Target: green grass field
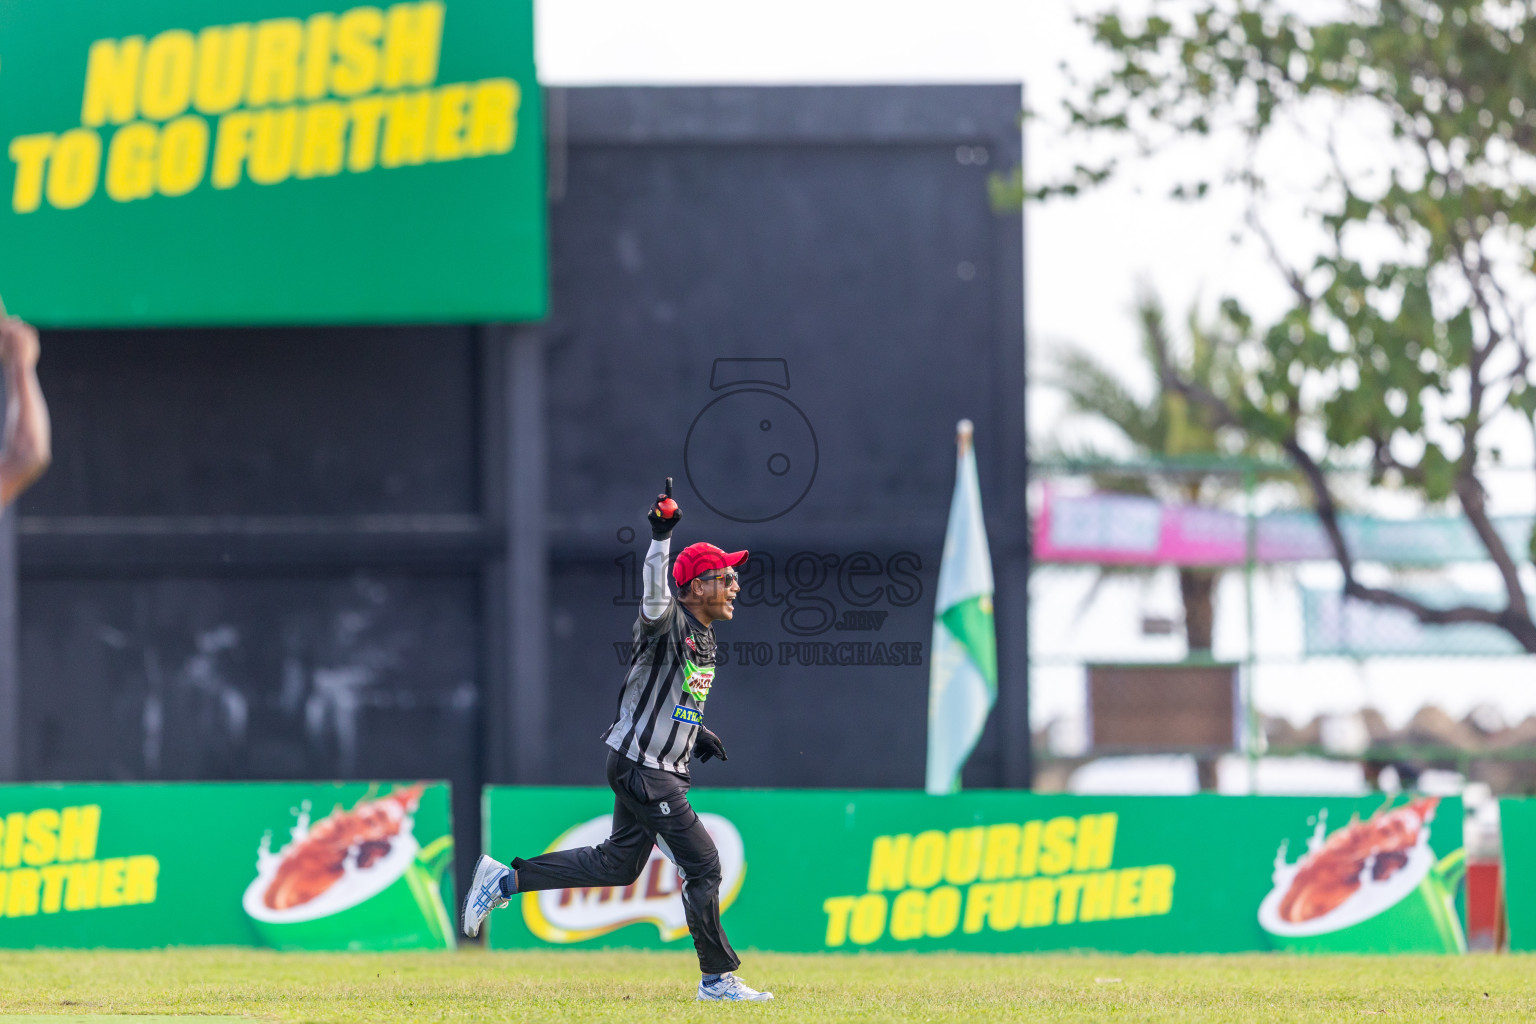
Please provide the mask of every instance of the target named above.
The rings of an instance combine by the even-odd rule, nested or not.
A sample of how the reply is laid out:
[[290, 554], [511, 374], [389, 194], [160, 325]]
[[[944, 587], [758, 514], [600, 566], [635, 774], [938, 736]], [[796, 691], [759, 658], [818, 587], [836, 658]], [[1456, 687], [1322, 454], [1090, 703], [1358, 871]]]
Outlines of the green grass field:
[[282, 1021], [715, 1021], [725, 1016], [800, 1021], [1076, 1020], [1329, 1021], [1362, 1018], [1414, 1021], [1530, 1020], [1536, 1017], [1536, 960], [1526, 956], [1298, 958], [1264, 955], [1185, 957], [886, 955], [816, 956], [748, 954], [741, 974], [752, 984], [775, 991], [777, 1001], [764, 1005], [695, 1004], [692, 956], [677, 953], [484, 953], [364, 955], [290, 954], [223, 949], [146, 952], [0, 952], [0, 1022], [20, 1014], [88, 1015], [173, 1014], [233, 1016]]

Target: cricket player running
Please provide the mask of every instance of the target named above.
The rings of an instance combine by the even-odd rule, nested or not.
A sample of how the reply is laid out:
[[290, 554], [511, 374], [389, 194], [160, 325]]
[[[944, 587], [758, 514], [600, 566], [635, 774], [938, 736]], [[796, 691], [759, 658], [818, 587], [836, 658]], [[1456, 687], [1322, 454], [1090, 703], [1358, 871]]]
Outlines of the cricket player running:
[[638, 879], [656, 844], [681, 870], [684, 911], [703, 975], [697, 993], [698, 1000], [769, 1001], [773, 994], [752, 989], [732, 973], [741, 963], [722, 930], [720, 901], [721, 867], [715, 844], [688, 800], [690, 754], [728, 759], [719, 738], [701, 724], [717, 661], [713, 622], [732, 619], [739, 584], [735, 568], [747, 561], [748, 551], [726, 552], [708, 543], [693, 543], [678, 555], [672, 573], [679, 592], [675, 601], [665, 581], [672, 531], [680, 519], [670, 478], [647, 517], [654, 535], [644, 563], [644, 594], [633, 632], [633, 652], [613, 723], [602, 736], [608, 746], [607, 779], [616, 796], [610, 837], [597, 847], [557, 851], [529, 859], [514, 858], [509, 866], [482, 854], [461, 911], [464, 934], [475, 937], [486, 916], [520, 892], [581, 887], [626, 887]]

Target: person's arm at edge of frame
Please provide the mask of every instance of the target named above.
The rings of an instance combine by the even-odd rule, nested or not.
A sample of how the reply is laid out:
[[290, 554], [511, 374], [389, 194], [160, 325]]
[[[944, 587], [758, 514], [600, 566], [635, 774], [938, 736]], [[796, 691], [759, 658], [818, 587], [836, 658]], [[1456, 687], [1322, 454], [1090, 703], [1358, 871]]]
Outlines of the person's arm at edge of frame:
[[40, 351], [37, 332], [31, 325], [13, 317], [0, 320], [0, 367], [4, 371], [6, 392], [6, 417], [3, 446], [0, 450], [0, 505], [8, 506], [47, 469], [51, 461], [51, 423], [46, 403], [35, 371]]

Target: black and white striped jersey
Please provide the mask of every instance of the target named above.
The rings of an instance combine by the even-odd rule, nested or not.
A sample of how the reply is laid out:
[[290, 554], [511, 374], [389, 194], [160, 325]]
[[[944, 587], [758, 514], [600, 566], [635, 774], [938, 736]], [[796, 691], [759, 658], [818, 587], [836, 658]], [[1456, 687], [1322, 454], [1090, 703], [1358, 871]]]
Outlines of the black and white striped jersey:
[[646, 766], [688, 776], [688, 763], [715, 673], [716, 643], [712, 627], [703, 626], [674, 597], [655, 621], [638, 616], [632, 631], [632, 653], [628, 673], [619, 696], [616, 720], [602, 736], [608, 746], [629, 759]]

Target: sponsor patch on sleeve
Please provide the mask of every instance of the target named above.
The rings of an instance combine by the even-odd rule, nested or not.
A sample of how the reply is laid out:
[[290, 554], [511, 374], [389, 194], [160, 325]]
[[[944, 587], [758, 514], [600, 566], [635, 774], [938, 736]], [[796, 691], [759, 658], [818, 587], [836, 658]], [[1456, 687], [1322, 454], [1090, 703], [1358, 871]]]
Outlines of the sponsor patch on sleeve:
[[700, 710], [692, 708], [679, 704], [674, 707], [672, 719], [694, 725], [702, 725], [703, 715]]

